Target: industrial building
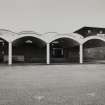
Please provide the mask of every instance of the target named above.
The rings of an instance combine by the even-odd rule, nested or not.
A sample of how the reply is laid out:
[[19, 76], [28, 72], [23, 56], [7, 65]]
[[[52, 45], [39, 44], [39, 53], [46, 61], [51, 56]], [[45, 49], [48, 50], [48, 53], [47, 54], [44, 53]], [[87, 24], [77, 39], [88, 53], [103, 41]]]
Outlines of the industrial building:
[[4, 29], [0, 29], [0, 63], [6, 63], [10, 65], [17, 63], [32, 63], [45, 64], [64, 63], [81, 63], [79, 64], [86, 63], [104, 63], [105, 61], [105, 28], [91, 27], [82, 27], [74, 32], [66, 34], [61, 34], [54, 32], [48, 32], [44, 34], [39, 34], [33, 31], [24, 31], [17, 33], [13, 32], [9, 30]]

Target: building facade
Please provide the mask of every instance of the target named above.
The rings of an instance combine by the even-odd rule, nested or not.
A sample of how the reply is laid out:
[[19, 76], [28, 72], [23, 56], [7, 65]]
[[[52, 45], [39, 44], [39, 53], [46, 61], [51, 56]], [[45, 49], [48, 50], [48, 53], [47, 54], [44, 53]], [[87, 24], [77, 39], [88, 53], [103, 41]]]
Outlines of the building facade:
[[17, 33], [13, 32], [9, 30], [4, 29], [0, 29], [0, 63], [7, 63], [10, 65], [16, 63], [43, 63], [47, 64], [58, 63], [84, 63], [91, 62], [89, 63], [104, 62], [105, 60], [105, 28], [86, 27], [82, 27], [81, 29], [75, 31], [75, 32], [68, 34], [61, 34], [54, 32], [50, 32], [43, 34], [39, 34], [35, 32], [31, 31], [24, 31]]

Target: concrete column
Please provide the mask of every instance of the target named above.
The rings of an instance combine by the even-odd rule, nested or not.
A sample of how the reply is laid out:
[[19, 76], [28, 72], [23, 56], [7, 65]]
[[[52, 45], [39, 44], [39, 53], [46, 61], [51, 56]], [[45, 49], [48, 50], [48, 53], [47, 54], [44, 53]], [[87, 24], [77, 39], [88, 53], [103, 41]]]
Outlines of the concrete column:
[[80, 58], [80, 62], [82, 65], [83, 61], [83, 44], [80, 44], [80, 50], [79, 54]]
[[8, 65], [11, 65], [12, 63], [12, 42], [9, 42], [8, 55]]
[[47, 64], [50, 64], [50, 45], [51, 44], [47, 43]]

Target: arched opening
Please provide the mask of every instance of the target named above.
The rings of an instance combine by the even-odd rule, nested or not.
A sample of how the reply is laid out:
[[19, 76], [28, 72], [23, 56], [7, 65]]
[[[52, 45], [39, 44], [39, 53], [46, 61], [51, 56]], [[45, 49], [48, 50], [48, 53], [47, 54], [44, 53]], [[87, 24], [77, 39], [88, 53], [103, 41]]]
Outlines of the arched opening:
[[12, 55], [13, 55], [12, 59], [13, 63], [45, 63], [46, 61], [46, 43], [43, 41], [37, 38], [30, 36], [26, 36], [15, 40], [12, 45], [13, 47]]
[[0, 63], [3, 64], [7, 64], [8, 62], [8, 42], [5, 40], [1, 38], [0, 39]]
[[55, 40], [50, 43], [50, 56], [51, 60], [50, 58], [51, 63], [79, 63], [79, 43], [76, 41], [72, 39], [63, 37], [64, 38], [60, 38]]
[[100, 39], [91, 39], [87, 41], [86, 41], [83, 46], [83, 59], [84, 63], [105, 63], [105, 41]]

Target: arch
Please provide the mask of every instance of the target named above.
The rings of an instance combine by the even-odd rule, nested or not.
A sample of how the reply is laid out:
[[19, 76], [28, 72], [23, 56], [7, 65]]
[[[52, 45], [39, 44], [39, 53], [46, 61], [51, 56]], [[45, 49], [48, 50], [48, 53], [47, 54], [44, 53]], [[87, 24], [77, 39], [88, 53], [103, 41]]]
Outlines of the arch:
[[0, 38], [9, 43], [9, 41], [6, 36], [2, 36], [1, 34]]
[[0, 63], [7, 64], [8, 62], [9, 48], [9, 42], [4, 36], [0, 36]]
[[65, 39], [66, 38], [71, 40], [71, 39], [75, 41], [80, 44], [81, 42], [81, 38], [77, 38], [73, 36], [66, 34], [68, 35], [64, 34], [59, 34], [61, 35], [57, 35], [53, 37], [49, 40], [49, 43], [53, 42], [55, 40], [63, 38]]
[[22, 34], [17, 36], [16, 36], [12, 39], [12, 43], [13, 42], [19, 39], [26, 37], [31, 37], [36, 38], [44, 42], [45, 43], [47, 43], [44, 38], [35, 34], [31, 34], [25, 35], [27, 34]]
[[12, 30], [4, 29], [0, 29], [0, 37], [6, 41], [8, 42], [12, 42], [10, 41], [13, 40], [13, 37], [17, 36], [17, 33], [10, 31]]
[[34, 36], [34, 34], [28, 35], [23, 35], [23, 33], [21, 37], [21, 35], [11, 42], [13, 43], [12, 45], [13, 51], [12, 55], [13, 53], [13, 59], [12, 57], [13, 63], [45, 63], [46, 59], [46, 44], [45, 40], [44, 42], [42, 38]]
[[[85, 38], [84, 37], [83, 44], [84, 47], [82, 48], [84, 49], [83, 54], [84, 52], [83, 57], [84, 62], [91, 63], [103, 63], [103, 60], [105, 60], [104, 57], [105, 56], [104, 53], [105, 39], [104, 37], [96, 36], [89, 36]], [[92, 41], [93, 40], [95, 41]]]
[[51, 63], [78, 63], [79, 61], [79, 48], [80, 42], [74, 38], [70, 37], [66, 35], [64, 36], [63, 34], [62, 38], [59, 34], [58, 36], [60, 37], [53, 38], [55, 39], [51, 41], [53, 42], [50, 42], [50, 53]]
[[90, 36], [88, 37], [83, 39], [82, 45], [83, 44], [90, 40], [94, 39], [98, 39], [105, 42], [105, 39], [101, 37], [97, 36]]

